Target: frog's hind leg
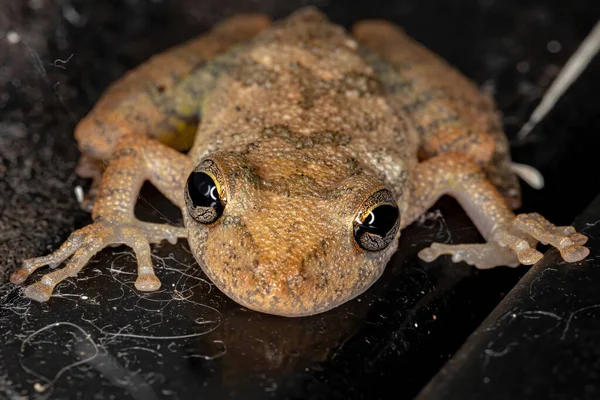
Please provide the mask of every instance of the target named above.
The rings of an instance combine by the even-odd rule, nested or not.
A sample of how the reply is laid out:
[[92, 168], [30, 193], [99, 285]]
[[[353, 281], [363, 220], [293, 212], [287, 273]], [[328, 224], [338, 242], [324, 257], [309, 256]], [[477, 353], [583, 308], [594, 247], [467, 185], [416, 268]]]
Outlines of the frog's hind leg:
[[520, 207], [520, 189], [518, 181], [512, 170], [508, 142], [493, 101], [478, 90], [474, 84], [443, 60], [405, 34], [401, 29], [386, 21], [371, 20], [358, 23], [353, 30], [354, 36], [364, 49], [365, 57], [379, 74], [388, 91], [390, 100], [398, 113], [409, 116], [415, 125], [420, 139], [420, 158], [427, 159], [443, 153], [460, 153], [466, 155], [470, 160], [483, 167], [488, 177], [501, 192], [512, 209]]
[[521, 207], [521, 190], [510, 154], [510, 146], [507, 138], [500, 126], [500, 121], [498, 121], [497, 129], [493, 129], [488, 131], [495, 141], [495, 150], [490, 160], [482, 165], [482, 167], [487, 177], [498, 189], [503, 196], [508, 205], [514, 210]]

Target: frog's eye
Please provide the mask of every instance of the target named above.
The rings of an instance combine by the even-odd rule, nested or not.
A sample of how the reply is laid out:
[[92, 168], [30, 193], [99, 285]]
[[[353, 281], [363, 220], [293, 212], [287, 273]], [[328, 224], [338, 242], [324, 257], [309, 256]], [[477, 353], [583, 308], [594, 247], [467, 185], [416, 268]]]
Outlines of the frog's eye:
[[204, 224], [211, 224], [217, 221], [223, 213], [224, 205], [219, 193], [219, 188], [213, 177], [209, 173], [202, 171], [193, 171], [188, 179], [186, 186], [185, 198], [189, 213], [192, 218], [198, 222]]
[[354, 222], [354, 239], [357, 245], [362, 249], [368, 251], [379, 251], [385, 249], [393, 240], [399, 229], [400, 223], [400, 213], [391, 193], [387, 190], [382, 190], [370, 196], [368, 200], [364, 203], [363, 210], [359, 212]]

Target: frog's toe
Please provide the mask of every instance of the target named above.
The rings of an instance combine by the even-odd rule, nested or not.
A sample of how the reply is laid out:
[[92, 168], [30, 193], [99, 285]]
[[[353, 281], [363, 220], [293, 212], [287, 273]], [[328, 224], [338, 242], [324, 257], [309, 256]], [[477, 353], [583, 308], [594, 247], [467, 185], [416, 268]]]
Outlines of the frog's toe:
[[494, 243], [502, 247], [510, 249], [514, 253], [521, 264], [528, 265], [532, 265], [538, 262], [544, 255], [531, 246], [535, 246], [536, 243], [532, 241], [531, 243], [524, 237], [515, 233], [503, 226], [496, 229], [493, 233], [490, 239], [490, 243]]
[[570, 239], [572, 240], [575, 245], [581, 246], [585, 244], [588, 240], [588, 237], [582, 234], [576, 232], [569, 235]]
[[438, 258], [440, 254], [439, 252], [435, 250], [434, 246], [438, 244], [436, 242], [429, 247], [423, 249], [419, 251], [418, 256], [421, 259], [427, 262], [431, 262]]
[[453, 262], [459, 262], [463, 261], [480, 269], [487, 269], [502, 265], [512, 267], [520, 265], [514, 252], [495, 243], [491, 242], [482, 244], [459, 244], [455, 245], [434, 243], [429, 247], [420, 251], [418, 257], [427, 262], [431, 262], [441, 255], [450, 255]]
[[21, 284], [34, 272], [41, 267], [48, 265], [52, 268], [56, 268], [60, 264], [69, 257], [81, 247], [83, 243], [83, 238], [82, 229], [71, 234], [67, 240], [63, 243], [59, 249], [49, 255], [30, 259], [24, 260], [21, 268], [18, 269], [11, 275], [10, 280], [13, 284]]
[[135, 283], [136, 290], [137, 289], [144, 292], [155, 291], [159, 289], [161, 285], [160, 281], [155, 275], [151, 257], [151, 252], [148, 240], [146, 236], [146, 232], [142, 232], [137, 228], [131, 228], [124, 228], [123, 233], [126, 238], [125, 243], [127, 245], [133, 249], [136, 255], [138, 267], [138, 276]]
[[38, 282], [29, 286], [24, 289], [24, 294], [31, 299], [43, 302], [48, 301], [51, 296], [54, 289], [59, 283], [70, 277], [74, 277], [87, 263], [104, 245], [101, 240], [94, 240], [94, 238], [86, 238], [81, 247], [73, 255], [69, 260], [66, 266], [44, 275]]
[[581, 246], [587, 242], [587, 237], [579, 233], [571, 226], [555, 226], [539, 214], [535, 213], [517, 215], [512, 223], [512, 227], [517, 230], [529, 235], [538, 241], [545, 244], [549, 244], [558, 249], [563, 259], [568, 262], [575, 262], [580, 261], [589, 255], [589, 249]]
[[574, 245], [576, 246], [571, 246], [564, 249], [560, 249], [560, 252], [563, 259], [568, 262], [577, 262], [582, 260], [589, 255], [590, 251], [588, 248], [578, 245]]
[[161, 283], [154, 273], [147, 273], [143, 274], [139, 274], [135, 282], [135, 288], [140, 291], [145, 292], [151, 292], [160, 289]]
[[23, 290], [24, 295], [29, 298], [36, 301], [41, 302], [47, 302], [50, 298], [52, 294], [54, 287], [53, 285], [49, 285], [43, 282], [43, 278], [42, 280], [26, 287]]
[[527, 248], [516, 253], [520, 263], [526, 265], [532, 265], [536, 263], [543, 258], [543, 254], [535, 249], [531, 248]]
[[10, 278], [10, 282], [17, 285], [21, 284], [26, 280], [29, 275], [29, 274], [25, 269], [21, 268], [20, 268], [13, 273]]

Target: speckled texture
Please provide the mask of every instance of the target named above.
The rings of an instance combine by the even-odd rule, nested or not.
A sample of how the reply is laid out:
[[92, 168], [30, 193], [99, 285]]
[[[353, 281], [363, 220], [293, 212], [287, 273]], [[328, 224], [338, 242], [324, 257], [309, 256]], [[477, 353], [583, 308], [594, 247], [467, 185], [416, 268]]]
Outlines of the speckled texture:
[[[147, 292], [161, 287], [151, 264], [149, 242], [188, 236], [195, 257], [212, 281], [232, 298], [251, 309], [284, 316], [300, 316], [324, 312], [353, 298], [375, 283], [398, 245], [395, 239], [369, 252], [354, 243], [354, 222], [374, 206], [369, 199], [385, 189], [390, 195], [385, 204], [394, 204], [404, 218], [400, 226], [407, 226], [446, 193], [458, 199], [488, 242], [484, 245], [431, 247], [419, 255], [429, 262], [441, 254], [452, 254], [455, 261], [463, 260], [480, 268], [516, 264], [512, 251], [521, 263], [532, 264], [543, 256], [531, 247], [541, 240], [560, 248], [565, 261], [579, 261], [590, 252], [582, 246], [587, 238], [567, 228], [556, 227], [537, 215], [514, 217], [506, 201], [475, 164], [498, 167], [486, 172], [509, 177], [510, 158], [503, 145], [496, 154], [496, 138], [502, 137], [493, 103], [454, 70], [387, 22], [371, 21], [356, 26], [356, 41], [314, 8], [305, 8], [267, 30], [267, 17], [241, 16], [223, 22], [209, 35], [155, 57], [112, 86], [90, 114], [77, 127], [75, 135], [85, 157], [109, 162], [96, 196], [92, 216], [95, 223], [74, 233], [57, 253], [28, 261], [10, 277], [13, 283], [22, 284], [29, 274], [45, 264], [56, 266], [73, 254], [66, 267], [47, 275], [24, 290], [27, 297], [46, 302], [57, 284], [77, 274], [95, 253], [109, 244], [126, 244], [133, 248], [139, 261], [136, 288]], [[183, 209], [187, 234], [177, 228], [148, 226], [135, 220], [134, 207], [143, 181], [147, 179], [175, 204], [183, 208], [183, 185], [194, 164], [208, 158], [215, 167], [211, 173], [225, 210], [216, 222], [196, 221]], [[186, 126], [200, 120], [198, 134], [187, 157], [157, 142], [154, 137], [170, 143], [190, 130]], [[506, 198], [519, 202], [515, 177], [508, 181], [498, 180]], [[397, 238], [397, 228], [381, 236]], [[448, 84], [438, 76], [457, 77]], [[426, 161], [417, 164], [417, 149]], [[240, 47], [234, 46], [245, 38], [251, 40]], [[186, 196], [187, 208], [195, 207]]]

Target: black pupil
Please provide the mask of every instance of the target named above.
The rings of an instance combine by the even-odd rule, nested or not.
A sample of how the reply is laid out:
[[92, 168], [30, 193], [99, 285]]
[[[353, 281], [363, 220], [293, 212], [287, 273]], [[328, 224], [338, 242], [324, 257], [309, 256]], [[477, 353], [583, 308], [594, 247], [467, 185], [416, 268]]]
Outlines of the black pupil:
[[363, 231], [375, 234], [384, 237], [394, 226], [399, 216], [399, 212], [397, 207], [390, 205], [381, 205], [372, 210], [360, 225]]
[[201, 172], [193, 172], [188, 181], [188, 192], [194, 206], [197, 207], [211, 207], [219, 210], [223, 208], [219, 196], [216, 184], [208, 174]]

